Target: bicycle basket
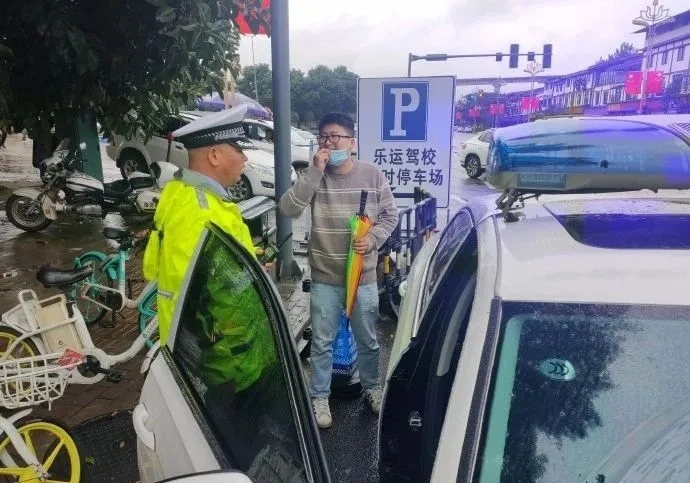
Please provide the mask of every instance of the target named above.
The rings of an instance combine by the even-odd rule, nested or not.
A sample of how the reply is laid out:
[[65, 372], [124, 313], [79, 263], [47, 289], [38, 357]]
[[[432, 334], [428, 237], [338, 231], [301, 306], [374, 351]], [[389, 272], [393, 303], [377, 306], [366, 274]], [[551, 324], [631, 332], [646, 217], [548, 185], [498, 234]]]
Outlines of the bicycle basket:
[[64, 353], [41, 355], [7, 360], [0, 363], [0, 407], [12, 409], [35, 406], [44, 402], [50, 403], [63, 395], [70, 377], [85, 357], [71, 350]]

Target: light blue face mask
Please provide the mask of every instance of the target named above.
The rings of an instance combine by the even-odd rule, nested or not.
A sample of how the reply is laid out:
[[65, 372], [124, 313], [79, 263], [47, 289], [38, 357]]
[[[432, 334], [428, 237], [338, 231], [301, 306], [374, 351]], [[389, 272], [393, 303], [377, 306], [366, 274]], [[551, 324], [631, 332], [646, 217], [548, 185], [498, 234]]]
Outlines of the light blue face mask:
[[341, 149], [337, 150], [331, 150], [329, 159], [328, 163], [330, 166], [337, 167], [343, 164], [350, 156], [350, 155], [347, 149]]

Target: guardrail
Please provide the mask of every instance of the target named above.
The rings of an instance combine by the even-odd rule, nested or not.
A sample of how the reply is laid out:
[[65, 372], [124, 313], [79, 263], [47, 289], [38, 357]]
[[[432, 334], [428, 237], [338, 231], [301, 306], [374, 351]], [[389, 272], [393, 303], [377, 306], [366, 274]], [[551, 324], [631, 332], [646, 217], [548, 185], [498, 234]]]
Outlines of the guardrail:
[[379, 260], [382, 271], [379, 278], [379, 293], [382, 303], [383, 312], [388, 311], [397, 318], [400, 301], [399, 289], [400, 285], [407, 277], [411, 265], [424, 244], [431, 236], [437, 225], [437, 200], [426, 191], [420, 188], [415, 188], [414, 195], [414, 205], [400, 210], [398, 225], [379, 252]]

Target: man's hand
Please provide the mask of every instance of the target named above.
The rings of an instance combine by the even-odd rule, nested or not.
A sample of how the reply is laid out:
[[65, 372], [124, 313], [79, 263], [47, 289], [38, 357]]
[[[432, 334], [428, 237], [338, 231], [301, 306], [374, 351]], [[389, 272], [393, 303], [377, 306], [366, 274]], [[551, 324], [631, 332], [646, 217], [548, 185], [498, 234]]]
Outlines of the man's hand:
[[375, 242], [372, 237], [365, 236], [361, 239], [353, 241], [352, 247], [355, 252], [359, 254], [364, 254], [368, 253], [376, 248], [375, 246]]
[[324, 172], [327, 164], [330, 157], [330, 150], [326, 148], [320, 148], [315, 154], [313, 158], [313, 162], [314, 166], [322, 172]]

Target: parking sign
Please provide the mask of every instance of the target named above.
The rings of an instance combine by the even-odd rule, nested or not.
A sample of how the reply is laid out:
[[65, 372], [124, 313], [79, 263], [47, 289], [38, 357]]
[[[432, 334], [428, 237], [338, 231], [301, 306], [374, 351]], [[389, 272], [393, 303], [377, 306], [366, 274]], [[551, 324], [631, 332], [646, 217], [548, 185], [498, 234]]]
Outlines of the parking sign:
[[428, 108], [428, 96], [429, 84], [426, 80], [421, 82], [384, 82], [382, 90], [383, 97], [382, 102], [382, 141], [426, 141]]
[[357, 125], [358, 156], [361, 160], [371, 162], [378, 166], [387, 178], [399, 207], [413, 204], [414, 188], [421, 187], [437, 198], [438, 208], [446, 208], [449, 202], [455, 87], [455, 78], [451, 76], [417, 78], [358, 78], [358, 102]]

